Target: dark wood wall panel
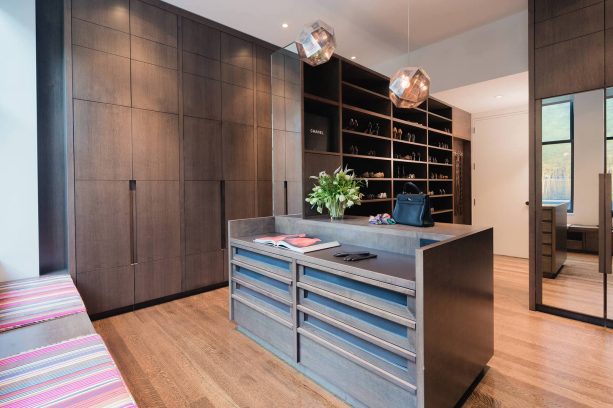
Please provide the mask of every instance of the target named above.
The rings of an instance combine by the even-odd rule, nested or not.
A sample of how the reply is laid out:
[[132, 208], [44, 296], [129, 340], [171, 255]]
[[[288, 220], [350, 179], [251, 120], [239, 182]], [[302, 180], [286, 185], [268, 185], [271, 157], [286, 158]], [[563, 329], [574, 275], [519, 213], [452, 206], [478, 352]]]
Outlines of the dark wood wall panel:
[[600, 3], [587, 7], [550, 19], [535, 24], [535, 47], [539, 48], [559, 42], [568, 40], [596, 32], [604, 29], [604, 21], [603, 17], [604, 9], [604, 3]]
[[223, 175], [222, 162], [222, 154], [221, 121], [194, 118], [185, 116], [184, 121], [184, 158], [185, 180], [221, 180]]
[[130, 25], [131, 34], [150, 40], [174, 47], [177, 47], [178, 43], [177, 38], [178, 34], [177, 27], [177, 16], [154, 6], [144, 3], [138, 0], [131, 0]]
[[185, 186], [185, 246], [187, 254], [193, 254], [213, 251], [221, 249], [221, 224], [217, 221], [221, 219], [221, 190], [219, 181], [186, 181]]
[[75, 162], [75, 178], [83, 180], [130, 180], [132, 176], [132, 149], [130, 108], [102, 103], [74, 100], [74, 130]]
[[130, 56], [130, 36], [126, 33], [82, 20], [72, 18], [72, 44], [110, 53], [129, 58]]
[[176, 257], [180, 256], [180, 205], [179, 182], [171, 181], [138, 181], [136, 192], [136, 225], [137, 259], [139, 263], [145, 261]]
[[254, 125], [254, 90], [245, 88], [226, 83], [222, 83], [222, 120], [249, 125]]
[[606, 87], [613, 86], [613, 29], [606, 29], [605, 32], [605, 69], [606, 71], [605, 74], [606, 77], [605, 80]]
[[260, 180], [272, 180], [272, 129], [266, 128], [258, 127], [257, 132], [257, 178]]
[[535, 97], [539, 99], [605, 87], [604, 54], [604, 31], [595, 33], [535, 50], [535, 66], [534, 70], [535, 80]]
[[119, 105], [130, 106], [131, 102], [130, 87], [130, 59], [78, 46], [73, 46], [73, 94], [74, 98], [115, 104]]
[[221, 80], [221, 69], [219, 61], [188, 52], [183, 52], [183, 72], [206, 77], [217, 80]]
[[253, 218], [255, 215], [255, 181], [226, 181], [225, 186], [225, 212], [227, 220], [247, 218]]
[[227, 276], [224, 278], [224, 266], [225, 262], [224, 251], [219, 250], [211, 252], [188, 255], [186, 256], [185, 267], [185, 272], [183, 282], [183, 291], [191, 290], [223, 282], [227, 280]]
[[183, 45], [183, 50], [198, 54], [213, 59], [220, 60], [220, 34], [219, 30], [209, 27], [186, 18], [182, 18]]
[[179, 163], [180, 159], [179, 121], [177, 115], [137, 109], [132, 109], [133, 167], [134, 180], [179, 180], [180, 167]]
[[537, 23], [541, 21], [559, 16], [565, 14], [602, 2], [604, 0], [537, 0], [535, 4], [534, 16]]
[[257, 180], [257, 193], [258, 198], [257, 207], [257, 216], [260, 217], [271, 216], [273, 212], [273, 201], [272, 203], [273, 187], [272, 180]]
[[85, 305], [89, 314], [94, 314], [124, 307], [132, 306], [134, 303], [134, 267], [129, 265], [116, 268], [112, 268], [99, 270], [78, 274], [77, 279], [77, 287], [81, 296], [83, 297]]
[[221, 63], [221, 73], [222, 81], [232, 84], [251, 89], [255, 88], [254, 87], [254, 76], [253, 71], [236, 66], [224, 63]]
[[75, 190], [76, 212], [76, 264], [77, 274], [97, 269], [131, 265], [131, 240], [130, 219], [131, 211], [129, 186], [127, 181], [77, 181]]
[[133, 60], [144, 62], [175, 70], [178, 68], [178, 53], [176, 48], [152, 41], [131, 35], [131, 56]]
[[133, 60], [131, 64], [132, 80], [131, 79], [132, 91], [132, 106], [134, 107], [172, 113], [178, 113], [178, 75], [176, 70], [169, 69]]
[[138, 263], [135, 267], [134, 286], [134, 302], [139, 303], [175, 294], [181, 292], [182, 274], [181, 257], [173, 258], [154, 261]]
[[253, 43], [226, 33], [221, 33], [221, 61], [225, 63], [237, 66], [246, 69], [253, 70]]
[[223, 166], [223, 178], [226, 180], [254, 180], [256, 175], [256, 158], [254, 154], [255, 142], [253, 126], [244, 125], [227, 122], [222, 123], [222, 144]]
[[72, 16], [84, 20], [125, 32], [129, 32], [130, 17], [129, 12], [129, 0], [72, 0]]
[[208, 119], [221, 119], [221, 83], [218, 81], [186, 73], [183, 76], [183, 92], [184, 114], [188, 116], [198, 117]]

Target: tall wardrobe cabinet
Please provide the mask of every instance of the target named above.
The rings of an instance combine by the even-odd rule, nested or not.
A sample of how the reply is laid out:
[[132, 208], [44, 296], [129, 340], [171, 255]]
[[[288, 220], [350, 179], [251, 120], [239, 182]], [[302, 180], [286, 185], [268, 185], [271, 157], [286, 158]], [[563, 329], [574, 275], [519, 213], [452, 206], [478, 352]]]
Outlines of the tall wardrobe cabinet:
[[69, 47], [67, 90], [71, 92], [72, 160], [74, 180], [71, 219], [74, 224], [74, 265], [70, 268], [90, 314], [121, 310], [152, 301], [221, 284], [227, 280], [224, 258], [227, 220], [270, 214], [271, 191], [270, 122], [256, 119], [270, 112], [270, 84], [263, 81], [270, 73], [270, 50], [246, 36], [227, 29], [156, 0], [74, 0], [66, 2], [65, 32], [69, 33], [65, 47]]

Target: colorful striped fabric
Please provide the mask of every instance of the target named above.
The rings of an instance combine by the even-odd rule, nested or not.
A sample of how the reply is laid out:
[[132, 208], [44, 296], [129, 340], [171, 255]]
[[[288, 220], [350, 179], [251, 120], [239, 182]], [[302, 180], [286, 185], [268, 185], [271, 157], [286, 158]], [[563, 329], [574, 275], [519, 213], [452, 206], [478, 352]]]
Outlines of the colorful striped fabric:
[[19, 280], [0, 283], [0, 333], [12, 329], [85, 311], [85, 307], [78, 293], [70, 276], [65, 275], [50, 276]]
[[133, 407], [137, 406], [123, 380], [119, 371], [100, 336], [94, 334], [33, 350], [0, 360], [0, 407], [12, 407], [16, 408], [29, 407], [71, 407], [94, 408], [99, 407], [112, 408]]

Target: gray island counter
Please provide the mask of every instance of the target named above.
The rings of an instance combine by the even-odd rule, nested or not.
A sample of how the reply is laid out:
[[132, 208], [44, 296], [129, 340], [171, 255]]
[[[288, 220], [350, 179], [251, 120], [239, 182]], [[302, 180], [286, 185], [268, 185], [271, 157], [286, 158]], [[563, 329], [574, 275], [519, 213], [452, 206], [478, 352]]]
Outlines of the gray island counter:
[[[229, 250], [230, 319], [235, 321], [240, 331], [354, 407], [451, 407], [457, 404], [479, 379], [493, 353], [493, 229], [440, 223], [431, 228], [418, 228], [400, 225], [370, 226], [366, 217], [349, 217], [345, 220], [332, 222], [325, 218], [302, 218], [298, 216], [278, 216], [230, 221], [228, 226]], [[292, 234], [303, 233], [340, 242], [342, 246], [304, 254], [255, 243], [253, 238], [276, 233]], [[338, 252], [360, 250], [376, 253], [377, 258], [356, 262], [346, 262], [332, 255]]]

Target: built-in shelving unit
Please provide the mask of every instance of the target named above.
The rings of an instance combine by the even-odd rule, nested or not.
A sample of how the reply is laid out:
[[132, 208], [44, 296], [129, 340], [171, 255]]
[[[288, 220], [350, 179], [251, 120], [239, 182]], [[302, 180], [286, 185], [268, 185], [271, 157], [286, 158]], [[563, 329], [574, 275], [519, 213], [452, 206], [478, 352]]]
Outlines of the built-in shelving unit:
[[[353, 169], [357, 175], [365, 179], [369, 183], [363, 190], [365, 197], [361, 206], [352, 207], [347, 213], [366, 215], [392, 211], [396, 196], [404, 190], [405, 183], [413, 182], [424, 192], [430, 194], [433, 217], [437, 222], [454, 222], [453, 114], [454, 108], [434, 98], [430, 98], [420, 106], [412, 109], [398, 109], [392, 103], [388, 94], [389, 78], [342, 58], [334, 57], [330, 62], [314, 68], [303, 63], [304, 93], [304, 162], [305, 193], [311, 190], [312, 183], [306, 179], [322, 170], [331, 171], [342, 165]], [[314, 214], [305, 205], [305, 215]]]

